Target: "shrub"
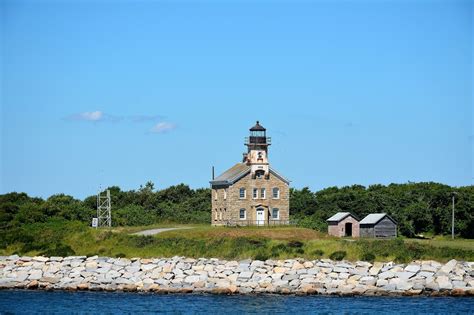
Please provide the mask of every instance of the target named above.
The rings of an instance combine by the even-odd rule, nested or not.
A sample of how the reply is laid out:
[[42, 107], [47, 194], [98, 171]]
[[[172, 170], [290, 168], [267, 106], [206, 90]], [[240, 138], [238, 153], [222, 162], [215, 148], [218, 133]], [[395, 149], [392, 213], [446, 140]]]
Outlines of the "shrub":
[[115, 257], [118, 258], [122, 258], [126, 257], [126, 254], [122, 253], [119, 253], [115, 254]]
[[347, 253], [345, 252], [347, 251], [337, 251], [333, 252], [329, 257], [332, 261], [333, 260], [339, 261], [344, 259]]
[[373, 253], [369, 252], [363, 252], [360, 258], [363, 261], [373, 262], [374, 261], [376, 257]]
[[324, 255], [324, 251], [320, 249], [315, 249], [317, 250], [312, 251], [311, 255], [314, 256], [318, 257], [322, 257]]
[[268, 254], [262, 251], [259, 251], [254, 257], [255, 260], [265, 261], [265, 260], [269, 259], [269, 258]]
[[65, 244], [60, 243], [56, 243], [52, 248], [49, 248], [41, 253], [42, 255], [49, 256], [59, 256], [63, 257], [75, 255], [75, 251], [69, 246]]
[[299, 241], [293, 240], [294, 241], [289, 241], [287, 245], [288, 247], [293, 248], [299, 248], [303, 247], [304, 244], [303, 243]]

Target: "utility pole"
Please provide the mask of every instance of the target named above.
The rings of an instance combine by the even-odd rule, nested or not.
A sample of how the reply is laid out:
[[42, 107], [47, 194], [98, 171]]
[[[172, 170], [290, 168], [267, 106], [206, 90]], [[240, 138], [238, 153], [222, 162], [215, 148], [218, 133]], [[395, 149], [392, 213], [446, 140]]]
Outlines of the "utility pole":
[[451, 228], [452, 235], [452, 239], [454, 239], [454, 226], [455, 218], [454, 214], [455, 210], [455, 195], [458, 193], [454, 192], [452, 194], [452, 230]]

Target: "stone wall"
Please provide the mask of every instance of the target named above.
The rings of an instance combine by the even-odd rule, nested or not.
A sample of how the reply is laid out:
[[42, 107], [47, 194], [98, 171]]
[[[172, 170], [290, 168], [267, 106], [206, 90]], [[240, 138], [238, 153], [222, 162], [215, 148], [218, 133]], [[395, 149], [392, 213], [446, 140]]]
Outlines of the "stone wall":
[[171, 293], [204, 292], [222, 294], [251, 294], [256, 293], [306, 294], [365, 295], [448, 295], [458, 296], [467, 295], [474, 296], [474, 263], [452, 260], [445, 264], [432, 261], [415, 261], [409, 264], [354, 262], [337, 262], [325, 259], [311, 261], [299, 259], [260, 261], [256, 260], [228, 261], [216, 259], [198, 259], [178, 257], [154, 259], [132, 259], [76, 256], [70, 257], [21, 257], [15, 256], [0, 257], [0, 288], [52, 289], [67, 290], [145, 291], [163, 293]]

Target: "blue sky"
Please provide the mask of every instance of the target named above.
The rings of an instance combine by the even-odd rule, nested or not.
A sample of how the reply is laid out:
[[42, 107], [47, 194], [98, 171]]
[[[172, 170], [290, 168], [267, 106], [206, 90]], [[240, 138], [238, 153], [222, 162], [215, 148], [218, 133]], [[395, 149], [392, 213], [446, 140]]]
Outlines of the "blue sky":
[[151, 179], [158, 189], [183, 182], [193, 187], [208, 187], [212, 164], [218, 173], [239, 161], [244, 150], [243, 139], [258, 118], [274, 139], [268, 155], [273, 167], [292, 180], [292, 187], [308, 186], [315, 190], [335, 185], [404, 183], [410, 181], [434, 181], [456, 186], [473, 185], [473, 37], [473, 3], [469, 1], [287, 1], [227, 2], [137, 1], [7, 1], [1, 3], [1, 192], [20, 191], [43, 197], [62, 192], [81, 198], [96, 193], [99, 186], [118, 185], [124, 189], [134, 189]]

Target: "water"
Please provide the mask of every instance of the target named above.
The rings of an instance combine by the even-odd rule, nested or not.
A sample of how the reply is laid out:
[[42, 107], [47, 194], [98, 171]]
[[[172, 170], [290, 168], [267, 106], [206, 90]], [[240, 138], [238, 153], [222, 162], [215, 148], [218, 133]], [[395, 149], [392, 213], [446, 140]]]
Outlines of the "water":
[[282, 296], [272, 295], [250, 296], [186, 295], [167, 295], [128, 293], [90, 292], [4, 291], [0, 291], [0, 313], [104, 313], [114, 314], [125, 313], [154, 313], [191, 314], [197, 313], [206, 314], [223, 314], [261, 313], [266, 314], [285, 313], [294, 315], [319, 313], [326, 314], [396, 314], [400, 313], [411, 314], [474, 314], [474, 298], [428, 297], [366, 297]]

